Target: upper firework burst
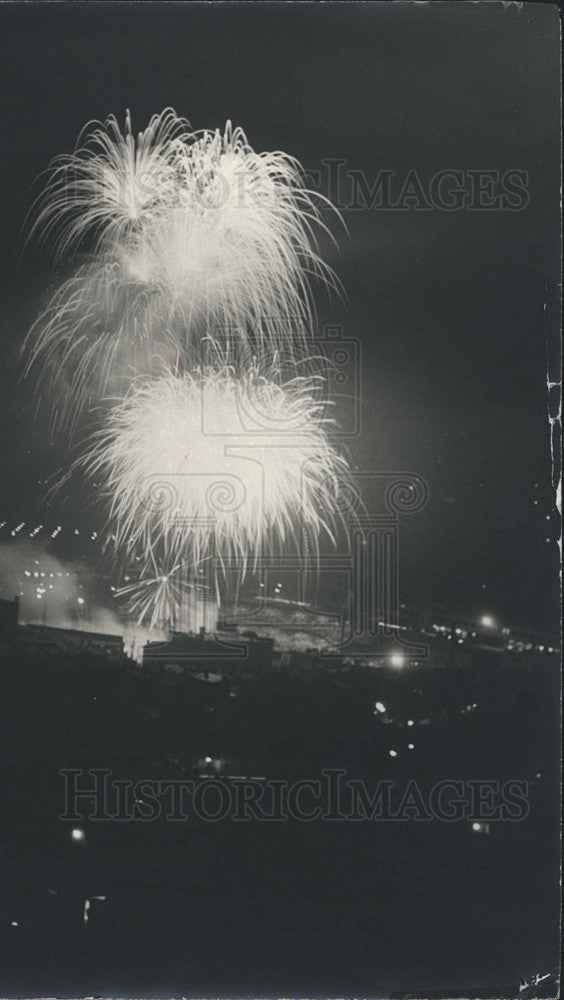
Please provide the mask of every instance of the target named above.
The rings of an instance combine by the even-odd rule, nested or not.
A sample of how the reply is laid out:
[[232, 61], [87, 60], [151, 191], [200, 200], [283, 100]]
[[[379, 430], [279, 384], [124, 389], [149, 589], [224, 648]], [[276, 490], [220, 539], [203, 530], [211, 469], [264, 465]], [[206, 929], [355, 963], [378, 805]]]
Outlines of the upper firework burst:
[[30, 233], [52, 241], [55, 259], [60, 260], [76, 248], [110, 252], [128, 243], [137, 228], [173, 205], [175, 194], [175, 163], [179, 150], [191, 135], [189, 123], [169, 108], [152, 117], [147, 128], [134, 137], [130, 113], [126, 113], [125, 128], [123, 135], [116, 117], [110, 115], [105, 122], [93, 121], [88, 123], [80, 134], [75, 152], [56, 157], [50, 165], [47, 184], [35, 203]]
[[128, 113], [123, 134], [114, 116], [87, 126], [74, 153], [55, 160], [45, 190], [36, 203], [31, 233], [51, 240], [57, 261], [77, 251], [93, 254], [102, 264], [117, 266], [122, 283], [145, 289], [153, 301], [146, 320], [156, 330], [171, 326], [180, 337], [180, 348], [194, 348], [205, 333], [232, 342], [241, 338], [246, 346], [292, 349], [311, 329], [313, 307], [309, 282], [313, 275], [335, 288], [336, 278], [319, 256], [316, 237], [324, 229], [322, 210], [330, 205], [323, 197], [307, 189], [299, 163], [283, 152], [254, 152], [241, 128], [195, 132], [170, 108], [152, 118], [146, 130], [134, 136]]

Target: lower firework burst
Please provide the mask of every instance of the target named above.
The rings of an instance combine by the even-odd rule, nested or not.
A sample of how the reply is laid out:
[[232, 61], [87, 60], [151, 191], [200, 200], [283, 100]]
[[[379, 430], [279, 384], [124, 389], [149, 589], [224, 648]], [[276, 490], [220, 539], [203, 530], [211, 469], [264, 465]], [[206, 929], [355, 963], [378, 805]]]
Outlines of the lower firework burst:
[[106, 428], [95, 436], [83, 461], [94, 480], [103, 482], [117, 547], [122, 556], [135, 555], [145, 566], [187, 564], [195, 572], [205, 559], [212, 561], [216, 571], [236, 566], [241, 579], [264, 555], [290, 547], [314, 565], [322, 535], [334, 540], [336, 528], [347, 518], [337, 499], [345, 480], [350, 489], [347, 461], [330, 442], [331, 419], [327, 416], [317, 377], [296, 376], [284, 382], [274, 364], [266, 377], [252, 364], [242, 376], [226, 364], [177, 375], [173, 373], [136, 381], [124, 399], [112, 410]]

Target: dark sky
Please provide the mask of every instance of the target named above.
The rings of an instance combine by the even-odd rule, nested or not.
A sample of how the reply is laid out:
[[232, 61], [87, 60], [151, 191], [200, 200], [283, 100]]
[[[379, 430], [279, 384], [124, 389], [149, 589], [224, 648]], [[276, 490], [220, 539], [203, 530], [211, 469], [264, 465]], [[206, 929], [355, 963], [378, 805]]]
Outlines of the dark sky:
[[[426, 185], [438, 170], [528, 170], [530, 202], [523, 211], [343, 211], [349, 232], [330, 259], [347, 289], [345, 305], [317, 295], [320, 323], [342, 323], [346, 335], [360, 340], [362, 348], [362, 435], [350, 445], [353, 461], [361, 468], [412, 470], [427, 479], [432, 497], [425, 511], [402, 524], [401, 593], [405, 600], [434, 601], [480, 610], [486, 605], [509, 620], [545, 625], [555, 621], [557, 601], [554, 521], [547, 521], [552, 506], [546, 386], [547, 336], [557, 336], [559, 259], [559, 45], [557, 8], [549, 5], [485, 3], [393, 4], [192, 4], [1, 4], [1, 269], [4, 421], [1, 519], [32, 516], [40, 509], [38, 480], [55, 470], [45, 423], [35, 423], [31, 388], [17, 386], [17, 350], [52, 281], [47, 263], [35, 252], [21, 258], [20, 228], [32, 200], [32, 183], [54, 155], [71, 150], [85, 121], [131, 108], [136, 128], [168, 104], [198, 127], [222, 126], [227, 118], [243, 126], [255, 149], [282, 149], [297, 156], [309, 171], [319, 170], [324, 159], [341, 159], [373, 181], [379, 170], [391, 170], [401, 181], [412, 168]], [[72, 508], [64, 515], [83, 525], [86, 515]]]

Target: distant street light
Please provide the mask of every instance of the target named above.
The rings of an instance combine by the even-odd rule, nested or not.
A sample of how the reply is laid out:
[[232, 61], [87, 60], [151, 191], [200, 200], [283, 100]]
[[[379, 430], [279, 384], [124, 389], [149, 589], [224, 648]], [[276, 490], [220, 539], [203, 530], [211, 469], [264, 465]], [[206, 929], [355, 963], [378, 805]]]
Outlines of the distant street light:
[[491, 629], [496, 627], [496, 623], [494, 618], [489, 614], [483, 614], [480, 619], [480, 625], [484, 628]]

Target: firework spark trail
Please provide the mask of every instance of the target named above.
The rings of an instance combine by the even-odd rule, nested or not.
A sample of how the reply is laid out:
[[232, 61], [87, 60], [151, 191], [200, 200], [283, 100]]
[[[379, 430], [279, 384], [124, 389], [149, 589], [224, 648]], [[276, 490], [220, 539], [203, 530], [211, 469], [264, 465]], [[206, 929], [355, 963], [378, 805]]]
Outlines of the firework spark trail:
[[178, 629], [182, 624], [182, 615], [185, 593], [185, 589], [181, 577], [181, 565], [177, 564], [164, 573], [159, 571], [153, 559], [152, 564], [153, 575], [147, 575], [141, 580], [118, 589], [115, 594], [116, 598], [122, 598], [129, 614], [139, 625], [143, 624], [151, 630], [159, 626], [161, 633], [164, 622], [169, 622], [173, 628]]
[[133, 285], [123, 284], [116, 264], [90, 262], [81, 266], [75, 275], [67, 279], [54, 294], [46, 309], [33, 325], [23, 345], [25, 360], [24, 376], [35, 375], [38, 388], [56, 400], [59, 428], [72, 438], [83, 414], [92, 420], [92, 412], [101, 407], [104, 399], [126, 391], [133, 375], [158, 373], [164, 364], [172, 364], [177, 341], [171, 327], [166, 324], [158, 325], [155, 319], [154, 303], [146, 293]]

